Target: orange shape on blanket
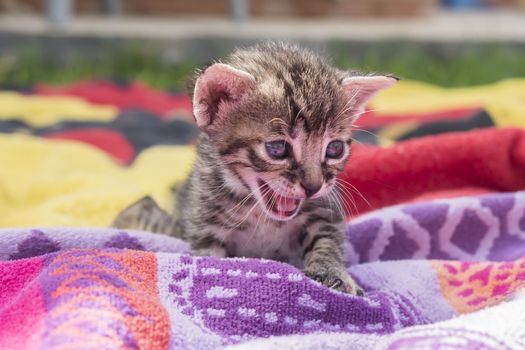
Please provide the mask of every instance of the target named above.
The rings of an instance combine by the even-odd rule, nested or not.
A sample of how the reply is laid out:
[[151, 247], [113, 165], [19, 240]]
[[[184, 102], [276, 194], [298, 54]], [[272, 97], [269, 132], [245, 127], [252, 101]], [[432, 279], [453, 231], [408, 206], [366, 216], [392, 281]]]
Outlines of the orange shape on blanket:
[[488, 306], [494, 305], [504, 300], [519, 290], [525, 288], [525, 258], [511, 262], [478, 262], [434, 261], [433, 266], [437, 271], [441, 291], [444, 297], [454, 309], [460, 313], [467, 313], [475, 311]]
[[[155, 254], [128, 250], [115, 252], [99, 251], [91, 249], [74, 249], [53, 257], [47, 268], [48, 279], [60, 282], [48, 292], [50, 308], [48, 312], [47, 322], [53, 323], [46, 338], [53, 339], [69, 339], [69, 348], [92, 348], [96, 349], [117, 348], [168, 349], [170, 329], [168, 316], [159, 299], [156, 270], [156, 259]], [[84, 325], [88, 323], [100, 329], [95, 331]]]

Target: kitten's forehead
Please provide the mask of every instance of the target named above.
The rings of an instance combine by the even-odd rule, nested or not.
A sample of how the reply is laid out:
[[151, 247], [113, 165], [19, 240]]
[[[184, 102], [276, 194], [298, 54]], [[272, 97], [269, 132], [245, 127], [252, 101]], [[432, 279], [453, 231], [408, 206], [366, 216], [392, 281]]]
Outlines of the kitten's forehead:
[[292, 135], [297, 132], [298, 124], [308, 133], [324, 134], [328, 127], [334, 127], [336, 117], [340, 116], [343, 107], [344, 97], [340, 83], [341, 75], [339, 71], [329, 65], [318, 56], [308, 51], [294, 47], [269, 45], [265, 47], [238, 51], [232, 57], [230, 63], [240, 69], [247, 71], [255, 77], [259, 92], [278, 114], [276, 115], [262, 115], [261, 118], [266, 118], [271, 126], [273, 132], [281, 131], [284, 126], [280, 121], [284, 121], [287, 128], [286, 132]]

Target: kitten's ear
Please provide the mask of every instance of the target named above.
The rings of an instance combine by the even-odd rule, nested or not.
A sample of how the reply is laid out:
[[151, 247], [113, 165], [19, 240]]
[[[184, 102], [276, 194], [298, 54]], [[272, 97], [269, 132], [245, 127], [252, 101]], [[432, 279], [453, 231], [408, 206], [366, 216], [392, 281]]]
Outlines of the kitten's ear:
[[369, 101], [369, 100], [382, 90], [392, 86], [400, 79], [392, 76], [352, 76], [343, 79], [341, 83], [347, 93], [347, 97], [351, 100], [357, 114], [361, 114]]
[[193, 111], [197, 124], [201, 128], [206, 128], [228, 113], [245, 95], [251, 91], [255, 85], [255, 79], [251, 74], [222, 63], [216, 63], [206, 69], [196, 80], [193, 98]]

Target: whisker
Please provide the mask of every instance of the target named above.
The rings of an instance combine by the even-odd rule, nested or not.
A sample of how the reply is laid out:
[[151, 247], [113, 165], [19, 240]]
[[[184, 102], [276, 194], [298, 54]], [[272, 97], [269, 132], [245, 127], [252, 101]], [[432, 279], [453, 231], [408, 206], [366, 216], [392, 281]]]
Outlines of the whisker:
[[[239, 222], [229, 231], [227, 232], [229, 233], [239, 226], [246, 220], [248, 216], [253, 210], [258, 203], [258, 202], [256, 199], [254, 204], [246, 215], [242, 218], [240, 222]], [[268, 185], [267, 187], [269, 188], [264, 189], [261, 191], [261, 195], [264, 197], [271, 189]], [[234, 215], [240, 210], [241, 206], [236, 210], [236, 212], [231, 215], [230, 215], [229, 219], [232, 220], [234, 219]], [[249, 196], [250, 198], [255, 196], [254, 195], [253, 192], [250, 192]], [[246, 201], [247, 200], [243, 201], [246, 202]]]
[[351, 140], [352, 138], [352, 142], [355, 142], [361, 145], [365, 144], [364, 143], [352, 137]]
[[347, 211], [350, 215], [354, 215], [354, 213], [350, 204], [352, 205], [354, 210], [355, 210], [355, 214], [359, 214], [359, 211], [356, 204], [355, 200], [350, 192], [340, 184], [336, 184], [338, 191], [337, 195], [344, 204]]
[[359, 209], [356, 203], [354, 196], [349, 190], [344, 188], [339, 185], [341, 201], [342, 199], [346, 204], [348, 208], [348, 212], [349, 212], [351, 216], [358, 215], [359, 215]]
[[324, 205], [326, 205], [327, 202], [330, 210], [330, 216], [332, 222], [334, 218], [333, 217], [334, 209], [332, 205], [332, 203], [331, 196], [333, 195], [332, 192], [333, 191], [328, 192], [326, 196], [322, 197], [321, 199]]
[[333, 199], [335, 204], [337, 208], [336, 208], [340, 215], [344, 217], [346, 216], [346, 213], [343, 208], [340, 202], [337, 197], [337, 194], [336, 194], [332, 192], [330, 193], [329, 194], [330, 198]]
[[[375, 137], [380, 140], [385, 138], [382, 137], [366, 129], [363, 129], [357, 128], [353, 130], [364, 132], [369, 134]], [[389, 140], [391, 139], [386, 139]]]
[[364, 196], [354, 185], [347, 181], [340, 178], [336, 178], [336, 184], [338, 180], [339, 181], [341, 182], [341, 185], [346, 185], [351, 187], [349, 188], [345, 187], [347, 186], [342, 186], [345, 188], [349, 190], [352, 190], [362, 198], [371, 209], [372, 207], [371, 203], [364, 197]]
[[[253, 193], [251, 192], [247, 195], [238, 203], [232, 208], [231, 208], [227, 211], [224, 213], [228, 214], [234, 210], [240, 207], [244, 204], [252, 197], [253, 197]], [[231, 216], [235, 215], [235, 213], [239, 210], [236, 210]]]
[[244, 223], [246, 220], [256, 207], [258, 205], [259, 205], [258, 201], [255, 201], [254, 205], [250, 208], [243, 218], [238, 223], [234, 225], [228, 233], [230, 233]]
[[[247, 240], [245, 244], [247, 244], [248, 241], [252, 239], [251, 238], [257, 234], [257, 231], [259, 227], [259, 223], [260, 223], [262, 217], [264, 217], [265, 218], [267, 215], [265, 210], [261, 210], [262, 213], [259, 216], [256, 223], [255, 227], [252, 231], [250, 235], [251, 236], [249, 240]], [[265, 220], [264, 218], [263, 221], [263, 228], [265, 225]]]
[[[249, 239], [244, 243], [245, 247], [251, 239], [257, 234], [257, 230], [259, 226], [261, 218], [264, 214], [263, 225], [263, 227], [266, 226], [266, 219], [270, 219], [265, 210], [263, 209], [261, 214], [257, 220], [255, 227], [253, 230], [251, 230]], [[261, 191], [261, 194], [263, 198], [264, 198], [269, 191], [272, 191], [272, 187], [269, 185], [274, 183], [274, 181], [270, 180], [269, 180], [265, 182], [265, 186], [266, 188]], [[254, 207], [252, 207], [245, 216], [239, 224], [239, 225], [243, 223], [248, 217], [254, 209]], [[270, 198], [269, 204], [272, 200], [275, 195], [275, 191]], [[258, 204], [258, 202], [255, 203]]]
[[[376, 108], [374, 109], [367, 109], [359, 113], [359, 114], [363, 114], [373, 112], [384, 111], [388, 109], [384, 108]], [[356, 124], [352, 124], [352, 127], [360, 127]], [[351, 118], [353, 118], [358, 114], [351, 116]]]
[[329, 192], [329, 197], [333, 199], [335, 204], [336, 204], [337, 208], [336, 208], [340, 215], [345, 216], [346, 216], [346, 213], [338, 197], [338, 193], [337, 183], [334, 183], [334, 188], [333, 190]]
[[[339, 185], [336, 184], [336, 190], [334, 194], [340, 204], [342, 209], [342, 213], [345, 217], [349, 215], [353, 215], [353, 213], [352, 208], [348, 202], [342, 194], [342, 190], [340, 189]], [[353, 203], [351, 199], [349, 203]]]

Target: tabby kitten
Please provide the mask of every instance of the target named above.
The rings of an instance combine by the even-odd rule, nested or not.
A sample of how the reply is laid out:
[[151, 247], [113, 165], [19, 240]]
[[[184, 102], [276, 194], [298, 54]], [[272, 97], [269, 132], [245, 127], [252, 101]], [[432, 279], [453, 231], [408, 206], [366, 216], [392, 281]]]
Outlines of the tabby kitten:
[[345, 270], [343, 259], [343, 214], [333, 197], [336, 190], [336, 175], [343, 170], [350, 154], [352, 124], [363, 111], [367, 101], [379, 91], [394, 84], [396, 79], [389, 76], [369, 76], [338, 70], [310, 51], [286, 44], [266, 44], [252, 48], [237, 50], [223, 63], [213, 64], [198, 74], [193, 84], [193, 110], [197, 125], [202, 131], [198, 142], [196, 162], [188, 179], [178, 192], [176, 218], [159, 208], [150, 197], [144, 198], [121, 212], [114, 223], [115, 227], [142, 229], [169, 234], [189, 241], [195, 254], [223, 257], [239, 256], [263, 258], [285, 261], [303, 269], [306, 275], [336, 290], [359, 295], [363, 293]]

